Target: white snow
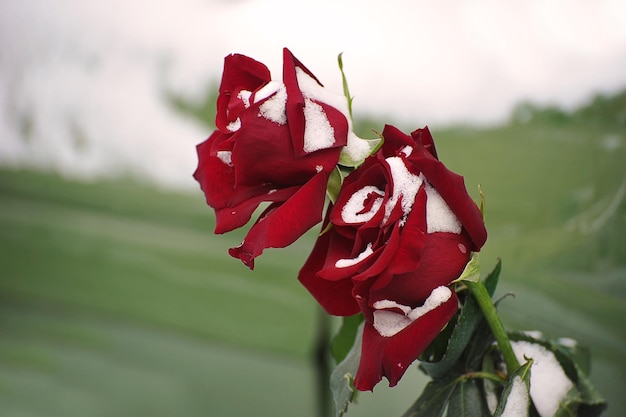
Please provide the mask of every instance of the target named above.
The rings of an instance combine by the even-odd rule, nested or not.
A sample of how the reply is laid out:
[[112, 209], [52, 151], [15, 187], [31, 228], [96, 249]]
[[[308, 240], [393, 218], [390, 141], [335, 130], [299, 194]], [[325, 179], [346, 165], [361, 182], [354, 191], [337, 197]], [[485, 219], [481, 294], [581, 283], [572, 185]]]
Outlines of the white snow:
[[[366, 186], [353, 194], [345, 204], [342, 209], [341, 216], [344, 222], [349, 224], [364, 223], [371, 219], [381, 207], [383, 201], [384, 193], [383, 191], [374, 186]], [[372, 204], [369, 211], [362, 213], [360, 212], [364, 210], [366, 200], [371, 193], [379, 196]]]
[[315, 151], [330, 148], [335, 142], [334, 129], [331, 125], [321, 105], [309, 99], [305, 98], [304, 115], [305, 119], [304, 140], [304, 152], [310, 153]]
[[325, 103], [335, 108], [349, 118], [349, 114], [347, 100], [344, 96], [321, 86], [301, 68], [296, 67], [296, 75], [299, 87], [304, 97], [320, 102]]
[[461, 233], [462, 227], [461, 223], [435, 188], [434, 188], [428, 183], [426, 183], [427, 202], [426, 205], [427, 229], [427, 233], [444, 232], [448, 232], [457, 234]]
[[[391, 300], [379, 300], [372, 305], [376, 309], [373, 314], [374, 318], [373, 326], [379, 333], [382, 337], [389, 337], [393, 336], [427, 313], [434, 310], [441, 305], [450, 299], [452, 292], [448, 287], [441, 286], [434, 289], [425, 301], [423, 305], [412, 309], [408, 306], [403, 305]], [[404, 314], [400, 314], [394, 311], [386, 310], [392, 308], [397, 308], [404, 312]]]
[[406, 146], [399, 152], [401, 153], [406, 157], [408, 158], [411, 154], [413, 150], [414, 149], [410, 146]]
[[[259, 116], [267, 119], [280, 125], [284, 125], [287, 121], [286, 108], [287, 94], [285, 86], [281, 83], [278, 89], [270, 95], [268, 99], [259, 106]], [[255, 101], [260, 101], [260, 98], [255, 96]], [[269, 92], [269, 88], [268, 90], [263, 93]], [[274, 88], [275, 84], [271, 87]]]
[[362, 161], [366, 159], [369, 155], [371, 151], [370, 145], [368, 140], [363, 139], [357, 136], [352, 130], [352, 124], [350, 121], [349, 127], [349, 131], [347, 140], [347, 144], [342, 150], [343, 153], [347, 154], [350, 160], [355, 161]]
[[226, 127], [230, 132], [234, 132], [238, 131], [241, 127], [241, 120], [239, 117], [234, 121], [229, 123]]
[[218, 151], [217, 153], [217, 157], [225, 164], [229, 166], [233, 165], [232, 164], [232, 152], [230, 151]]
[[237, 98], [239, 99], [243, 102], [246, 109], [250, 107], [250, 98], [252, 94], [252, 92], [247, 90], [242, 90], [238, 93]]
[[399, 157], [390, 157], [385, 159], [389, 167], [393, 183], [393, 190], [392, 195], [387, 201], [385, 208], [385, 214], [383, 224], [387, 222], [398, 202], [400, 200], [401, 207], [404, 215], [402, 222], [406, 219], [415, 201], [416, 196], [423, 182], [422, 177], [411, 173], [406, 166], [403, 158]]
[[530, 393], [533, 402], [537, 410], [541, 417], [553, 417], [558, 409], [560, 401], [564, 398], [569, 390], [573, 387], [573, 383], [566, 375], [553, 353], [538, 344], [525, 341], [512, 342], [512, 347], [517, 358], [520, 363], [525, 362], [525, 358], [532, 358], [534, 362], [531, 368]]
[[527, 417], [529, 413], [529, 394], [526, 385], [520, 376], [515, 376], [512, 387], [507, 400], [504, 410], [501, 415], [501, 417]]
[[364, 251], [360, 253], [357, 257], [353, 258], [343, 259], [336, 260], [335, 267], [340, 268], [344, 268], [355, 265], [359, 263], [368, 257], [373, 253], [372, 245], [373, 244], [369, 243]]
[[272, 80], [266, 84], [261, 88], [254, 93], [253, 102], [257, 103], [270, 96], [278, 91], [282, 88], [284, 89], [284, 85], [282, 81]]

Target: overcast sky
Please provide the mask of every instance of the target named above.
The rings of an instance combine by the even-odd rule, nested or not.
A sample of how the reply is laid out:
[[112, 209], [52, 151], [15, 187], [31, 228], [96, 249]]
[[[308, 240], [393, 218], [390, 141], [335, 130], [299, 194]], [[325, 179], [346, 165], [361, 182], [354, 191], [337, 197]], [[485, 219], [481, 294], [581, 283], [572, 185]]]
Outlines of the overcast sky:
[[203, 127], [177, 116], [162, 98], [165, 87], [195, 98], [204, 93], [208, 80], [219, 80], [224, 56], [233, 52], [244, 53], [268, 65], [277, 79], [281, 74], [282, 46], [289, 48], [329, 88], [341, 93], [341, 81], [336, 62], [337, 53], [344, 52], [344, 63], [354, 101], [354, 115], [374, 115], [391, 122], [437, 125], [461, 121], [492, 123], [504, 120], [516, 102], [527, 100], [570, 107], [582, 103], [597, 92], [613, 92], [626, 87], [626, 3], [622, 0], [511, 0], [507, 1], [293, 0], [171, 0], [165, 1], [1, 0], [0, 13], [0, 163], [37, 165], [75, 175], [97, 176], [115, 170], [128, 171], [164, 183], [186, 183], [196, 161], [193, 146], [210, 134]]

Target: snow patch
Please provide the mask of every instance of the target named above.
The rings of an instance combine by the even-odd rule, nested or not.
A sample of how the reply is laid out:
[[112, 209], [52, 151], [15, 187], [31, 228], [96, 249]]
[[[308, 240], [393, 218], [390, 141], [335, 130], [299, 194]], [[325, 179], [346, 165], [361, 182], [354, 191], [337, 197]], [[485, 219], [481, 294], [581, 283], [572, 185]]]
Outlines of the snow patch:
[[[284, 125], [287, 121], [286, 108], [287, 94], [285, 86], [281, 83], [279, 88], [265, 101], [259, 106], [259, 116], [278, 124], [279, 125]], [[254, 100], [257, 100], [256, 95]]]
[[304, 114], [305, 119], [304, 142], [303, 150], [307, 153], [329, 148], [335, 143], [334, 130], [329, 121], [321, 105], [309, 99], [305, 99]]
[[448, 232], [457, 234], [461, 233], [462, 227], [461, 223], [451, 210], [445, 201], [437, 191], [430, 184], [426, 183], [427, 203], [426, 202], [427, 231], [429, 233], [442, 232]]
[[359, 263], [368, 257], [373, 253], [372, 245], [373, 244], [369, 243], [364, 251], [360, 253], [357, 257], [353, 258], [343, 259], [336, 260], [335, 267], [340, 268], [344, 268], [355, 265]]
[[[342, 208], [341, 217], [344, 222], [350, 224], [364, 223], [370, 220], [382, 206], [384, 192], [374, 186], [366, 186], [353, 194]], [[362, 212], [365, 208], [365, 203], [370, 195], [376, 196], [368, 212]]]
[[501, 417], [527, 417], [529, 409], [529, 399], [528, 390], [525, 383], [519, 375], [514, 377], [513, 383], [504, 410], [501, 415]]
[[[421, 317], [437, 308], [441, 305], [449, 300], [452, 294], [451, 290], [447, 287], [441, 286], [434, 289], [425, 301], [423, 305], [412, 309], [408, 306], [403, 305], [391, 300], [381, 300], [374, 303], [373, 307], [377, 310], [373, 312], [374, 319], [373, 327], [384, 337], [389, 337], [393, 336]], [[400, 314], [394, 311], [387, 310], [391, 308], [400, 310], [405, 314]]]
[[232, 152], [230, 151], [218, 151], [217, 153], [217, 157], [225, 164], [229, 166], [232, 166]]
[[230, 123], [226, 126], [227, 130], [231, 132], [235, 132], [239, 130], [241, 127], [241, 119], [238, 117], [236, 120]]
[[242, 90], [238, 93], [237, 98], [243, 102], [246, 109], [250, 107], [250, 99], [252, 92], [248, 90]]
[[385, 206], [385, 214], [383, 223], [386, 223], [397, 204], [399, 199], [404, 216], [403, 221], [406, 219], [411, 210], [418, 192], [423, 183], [423, 179], [420, 175], [416, 175], [410, 172], [406, 166], [403, 158], [399, 157], [391, 157], [386, 159], [391, 174], [393, 185], [393, 190], [392, 195], [387, 202]]
[[512, 342], [513, 350], [520, 364], [526, 361], [525, 357], [533, 359], [533, 364], [531, 369], [530, 390], [530, 394], [533, 402], [537, 410], [541, 417], [553, 417], [559, 407], [560, 402], [564, 399], [568, 392], [573, 386], [572, 382], [567, 376], [553, 353], [548, 350], [541, 345], [525, 341]]

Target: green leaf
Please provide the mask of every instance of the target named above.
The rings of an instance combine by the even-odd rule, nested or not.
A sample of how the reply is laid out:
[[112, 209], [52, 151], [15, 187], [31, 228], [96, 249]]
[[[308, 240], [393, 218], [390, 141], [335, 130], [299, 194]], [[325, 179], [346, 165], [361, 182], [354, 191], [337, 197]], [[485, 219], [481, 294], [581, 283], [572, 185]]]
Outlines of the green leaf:
[[[366, 158], [374, 153], [382, 146], [383, 140], [382, 138], [367, 139], [360, 138], [353, 134], [348, 141], [348, 145], [343, 148], [340, 154], [339, 164], [343, 166], [352, 168], [360, 166]], [[358, 150], [355, 153], [354, 150]]]
[[447, 413], [447, 417], [482, 417], [489, 414], [482, 392], [478, 384], [478, 380], [470, 378], [462, 381], [457, 384], [450, 398]]
[[473, 252], [470, 259], [466, 265], [462, 273], [459, 278], [452, 282], [467, 281], [474, 282], [478, 282], [480, 278], [480, 265], [479, 256], [478, 252]]
[[599, 417], [607, 407], [607, 403], [606, 401], [595, 388], [586, 374], [579, 369], [578, 382], [576, 386], [579, 392], [580, 398], [580, 404], [578, 408], [578, 417]]
[[453, 376], [444, 380], [436, 380], [429, 382], [420, 396], [412, 406], [405, 413], [402, 417], [441, 417], [447, 407], [450, 397], [458, 384], [458, 380]]
[[[466, 361], [465, 368], [468, 370], [481, 370], [485, 371], [485, 361], [483, 360], [488, 351], [494, 347], [495, 340], [492, 332], [486, 320], [482, 320], [478, 326], [472, 339], [469, 344], [466, 355]], [[489, 369], [490, 372], [495, 372], [495, 369]]]
[[333, 357], [338, 364], [345, 359], [355, 342], [359, 325], [363, 322], [364, 318], [362, 314], [357, 314], [352, 316], [342, 318], [342, 324], [338, 332], [331, 343], [331, 350]]
[[[537, 344], [552, 352], [560, 365], [567, 376], [574, 384], [565, 397], [560, 401], [558, 409], [554, 417], [569, 417], [573, 416], [584, 417], [598, 417], [606, 409], [607, 404], [604, 398], [599, 394], [591, 383], [588, 377], [576, 360], [575, 357], [577, 349], [577, 345], [566, 347], [555, 342], [551, 341], [536, 339], [524, 333], [510, 333], [511, 340], [524, 341]], [[584, 349], [578, 348], [579, 352]]]
[[524, 341], [539, 345], [546, 349], [547, 351], [552, 352], [564, 371], [567, 377], [575, 383], [578, 381], [578, 374], [574, 360], [567, 352], [556, 345], [546, 340], [541, 340], [533, 337], [526, 333], [520, 332], [508, 332], [511, 341]]
[[484, 222], [485, 216], [485, 197], [483, 191], [482, 193], [482, 188], [480, 184], [479, 183], [478, 188], [480, 199], [480, 204], [479, 208]]
[[336, 201], [343, 182], [343, 176], [342, 172], [339, 167], [335, 167], [329, 176], [329, 180], [327, 186], [327, 194], [331, 202], [335, 204]]
[[[511, 375], [504, 388], [499, 402], [493, 417], [501, 417], [506, 410], [508, 415], [521, 416], [520, 412], [525, 411], [525, 416], [528, 416], [530, 405], [530, 371], [533, 361], [529, 360], [519, 368]], [[511, 414], [513, 408], [518, 412]]]
[[567, 338], [568, 339], [562, 338], [552, 341], [555, 346], [569, 356], [584, 374], [589, 374], [591, 363], [591, 355], [589, 349], [577, 343], [575, 340]]
[[349, 352], [346, 356], [343, 361], [338, 364], [331, 374], [330, 379], [330, 387], [333, 397], [335, 408], [335, 417], [343, 416], [347, 411], [349, 405], [354, 399], [357, 393], [353, 385], [353, 380], [359, 365], [361, 353], [361, 345], [363, 329], [363, 323], [358, 328], [355, 340]]
[[345, 75], [345, 73], [343, 69], [343, 63], [342, 58], [343, 52], [338, 55], [338, 63], [339, 67], [342, 77], [343, 90], [344, 96], [346, 97], [348, 104], [348, 108], [350, 117], [352, 120], [352, 101], [353, 99], [349, 91], [347, 79]]
[[441, 378], [454, 368], [457, 362], [470, 341], [476, 329], [483, 318], [482, 312], [473, 297], [467, 297], [465, 303], [462, 308], [457, 322], [453, 330], [449, 340], [447, 349], [441, 360], [435, 363], [427, 362], [423, 362], [419, 365], [423, 371], [434, 379]]
[[573, 415], [580, 417], [597, 417], [606, 409], [607, 405], [606, 401], [597, 391], [590, 381], [586, 373], [583, 369], [580, 364], [587, 365], [588, 358], [586, 350], [571, 341], [565, 346], [557, 341], [537, 340], [523, 333], [512, 333], [511, 340], [522, 340], [537, 344], [552, 352], [567, 376], [575, 385], [570, 390], [560, 403], [557, 411], [554, 417], [569, 417]]
[[502, 262], [500, 258], [499, 258], [494, 268], [488, 275], [484, 280], [484, 284], [490, 296], [492, 297], [498, 284], [499, 278], [501, 272]]

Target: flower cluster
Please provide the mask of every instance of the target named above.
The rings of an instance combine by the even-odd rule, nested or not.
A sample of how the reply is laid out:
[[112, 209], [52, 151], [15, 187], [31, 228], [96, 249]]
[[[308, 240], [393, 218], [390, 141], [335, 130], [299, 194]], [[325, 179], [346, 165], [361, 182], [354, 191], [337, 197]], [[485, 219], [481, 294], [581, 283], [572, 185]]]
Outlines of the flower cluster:
[[[467, 192], [462, 177], [450, 171], [438, 159], [433, 139], [427, 127], [408, 134], [388, 125], [382, 131], [383, 145], [378, 147], [354, 135], [346, 96], [329, 93], [307, 68], [285, 48], [282, 81], [273, 81], [265, 65], [245, 56], [233, 55], [226, 57], [217, 105], [216, 131], [198, 147], [199, 165], [194, 175], [216, 215], [215, 233], [223, 233], [246, 225], [262, 202], [270, 203], [251, 227], [241, 245], [228, 252], [253, 269], [255, 259], [266, 249], [288, 246], [323, 219], [322, 230], [308, 259], [299, 273], [299, 280], [329, 314], [341, 316], [363, 314], [365, 321], [360, 364], [353, 383], [360, 390], [371, 390], [385, 376], [393, 387], [408, 367], [426, 348], [458, 310], [458, 300], [452, 284], [462, 273], [473, 253], [480, 250], [488, 237], [480, 211]], [[342, 179], [341, 187], [328, 206], [325, 200], [332, 175]], [[353, 162], [349, 168], [341, 165], [345, 159]]]

